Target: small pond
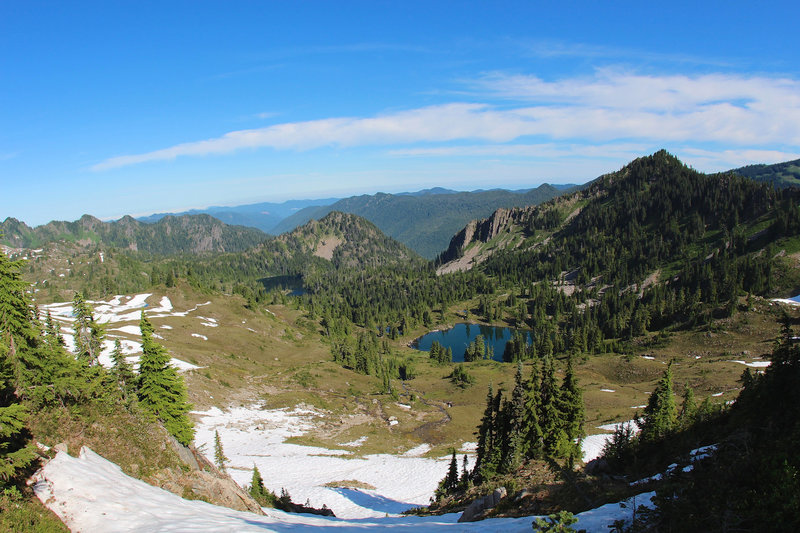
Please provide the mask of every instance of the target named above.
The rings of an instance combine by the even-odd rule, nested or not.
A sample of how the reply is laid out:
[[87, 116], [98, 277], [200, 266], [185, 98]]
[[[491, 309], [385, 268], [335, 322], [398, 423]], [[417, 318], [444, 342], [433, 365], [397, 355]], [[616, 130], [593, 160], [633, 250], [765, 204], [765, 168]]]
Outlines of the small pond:
[[528, 343], [532, 343], [531, 332], [527, 330], [517, 330], [513, 328], [480, 325], [476, 324], [459, 323], [450, 329], [430, 332], [414, 341], [411, 346], [416, 349], [423, 351], [429, 351], [433, 342], [437, 341], [443, 346], [452, 350], [453, 362], [462, 362], [464, 358], [464, 353], [468, 345], [474, 341], [478, 335], [482, 335], [487, 345], [493, 348], [494, 360], [501, 361], [507, 340], [511, 339], [516, 331], [521, 331], [526, 335]]

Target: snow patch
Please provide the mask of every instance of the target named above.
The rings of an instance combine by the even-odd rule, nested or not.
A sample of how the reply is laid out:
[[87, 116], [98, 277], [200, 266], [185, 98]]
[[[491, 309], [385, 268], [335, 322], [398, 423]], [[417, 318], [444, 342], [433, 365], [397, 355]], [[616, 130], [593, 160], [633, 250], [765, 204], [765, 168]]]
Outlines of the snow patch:
[[602, 392], [613, 393], [617, 392], [616, 391], [612, 389], [608, 389], [604, 388], [599, 390]]
[[[228, 531], [247, 533], [312, 533], [329, 528], [341, 533], [362, 533], [366, 530], [424, 531], [437, 533], [447, 531], [483, 533], [498, 532], [517, 533], [530, 532], [534, 517], [496, 518], [470, 523], [457, 523], [460, 513], [424, 517], [410, 516], [386, 516], [349, 520], [304, 514], [292, 514], [265, 508], [265, 516], [233, 510], [199, 501], [189, 501], [169, 492], [125, 475], [119, 467], [84, 446], [77, 459], [61, 451], [32, 478], [35, 493], [40, 500], [61, 518], [72, 531], [125, 531], [129, 532], [178, 531], [205, 533]], [[641, 505], [652, 507], [654, 492], [646, 492], [622, 502], [609, 504], [578, 514], [577, 528], [593, 532], [608, 531], [614, 520], [631, 520], [634, 507]], [[332, 493], [344, 494], [356, 501], [367, 502], [380, 499], [372, 490], [332, 489]], [[386, 478], [396, 478], [397, 471], [387, 473]]]
[[742, 364], [749, 367], [756, 368], [764, 368], [770, 366], [771, 362], [769, 361], [754, 361], [749, 363], [741, 360], [734, 360], [730, 362]]
[[208, 337], [204, 335], [195, 333], [192, 333], [191, 336], [194, 337], [199, 338], [205, 341], [209, 340], [208, 339]]

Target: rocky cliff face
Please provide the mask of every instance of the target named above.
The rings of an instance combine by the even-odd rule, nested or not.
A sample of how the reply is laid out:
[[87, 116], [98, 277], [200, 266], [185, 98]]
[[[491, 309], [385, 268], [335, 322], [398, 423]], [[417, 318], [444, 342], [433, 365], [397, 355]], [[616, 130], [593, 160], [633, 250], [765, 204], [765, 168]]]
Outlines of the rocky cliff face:
[[489, 218], [471, 221], [451, 239], [448, 249], [439, 256], [437, 262], [443, 265], [462, 258], [471, 243], [487, 243], [502, 234], [510, 232], [516, 227], [522, 225], [529, 215], [532, 207], [510, 209], [502, 208], [494, 212]]

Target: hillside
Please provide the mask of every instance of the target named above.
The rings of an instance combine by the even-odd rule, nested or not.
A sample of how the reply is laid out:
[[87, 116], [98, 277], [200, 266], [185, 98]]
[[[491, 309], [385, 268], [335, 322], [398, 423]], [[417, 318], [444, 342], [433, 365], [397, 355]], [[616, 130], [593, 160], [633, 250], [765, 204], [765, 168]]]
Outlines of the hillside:
[[777, 187], [781, 188], [793, 186], [800, 186], [800, 159], [791, 161], [768, 165], [764, 164], [759, 164], [751, 165], [734, 169], [728, 172], [749, 178], [759, 182], [770, 183]]
[[127, 216], [117, 221], [103, 222], [89, 215], [85, 215], [75, 222], [54, 221], [32, 229], [14, 218], [8, 218], [0, 225], [1, 243], [13, 248], [41, 248], [46, 244], [61, 241], [71, 242], [85, 248], [96, 246], [107, 248], [117, 248], [163, 255], [186, 253], [228, 252], [244, 250], [266, 240], [267, 236], [259, 230], [240, 226], [230, 226], [208, 215], [167, 216], [152, 224], [146, 224]]
[[381, 193], [347, 198], [330, 205], [316, 208], [309, 207], [287, 218], [274, 228], [275, 232], [287, 231], [313, 218], [320, 218], [332, 211], [338, 211], [356, 214], [369, 220], [389, 236], [403, 243], [424, 257], [431, 259], [445, 248], [450, 238], [471, 219], [487, 216], [499, 208], [531, 205], [540, 203], [560, 195], [565, 192], [547, 184], [523, 192], [519, 191], [496, 190], [469, 192], [452, 192], [436, 189], [435, 193], [408, 195], [397, 195]]
[[776, 239], [793, 236], [796, 215], [790, 205], [799, 195], [796, 190], [775, 191], [769, 185], [756, 183], [728, 174], [706, 175], [690, 169], [664, 151], [631, 163], [619, 171], [599, 177], [581, 190], [538, 206], [496, 211], [490, 218], [471, 222], [451, 239], [450, 247], [439, 257], [440, 271], [470, 268], [495, 256], [488, 269], [496, 273], [504, 261], [518, 263], [534, 279], [558, 277], [562, 271], [579, 275], [583, 284], [600, 274], [608, 282], [616, 280], [636, 284], [658, 269], [676, 270], [682, 262], [729, 249], [731, 236], [739, 239], [738, 253], [755, 250]]
[[252, 227], [269, 234], [275, 234], [273, 228], [285, 218], [296, 213], [309, 206], [319, 207], [329, 205], [336, 202], [339, 198], [326, 198], [328, 199], [305, 200], [291, 200], [281, 203], [265, 202], [233, 206], [213, 206], [203, 209], [194, 209], [183, 212], [173, 213], [160, 213], [138, 218], [141, 222], [154, 223], [169, 215], [178, 216], [186, 215], [207, 214], [230, 225], [236, 225]]

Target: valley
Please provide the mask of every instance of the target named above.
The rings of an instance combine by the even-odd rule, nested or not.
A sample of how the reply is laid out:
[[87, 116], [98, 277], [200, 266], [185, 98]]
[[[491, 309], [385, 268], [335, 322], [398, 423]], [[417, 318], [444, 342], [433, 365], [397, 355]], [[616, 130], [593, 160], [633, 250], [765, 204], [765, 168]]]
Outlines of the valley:
[[[119, 241], [56, 238], [4, 249], [4, 277], [19, 290], [3, 296], [12, 307], [32, 329], [10, 323], [13, 378], [27, 403], [43, 415], [29, 422], [32, 437], [44, 450], [66, 449], [75, 457], [83, 445], [119, 465], [124, 473], [190, 499], [211, 501], [197, 477], [212, 485], [227, 479], [249, 488], [256, 467], [275, 503], [247, 503], [267, 510], [264, 528], [342, 526], [446, 528], [474, 502], [501, 488], [509, 494], [465, 530], [529, 529], [532, 518], [567, 510], [597, 531], [629, 516], [617, 503], [662, 489], [658, 479], [641, 484], [631, 482], [658, 474], [692, 450], [729, 439], [726, 426], [742, 395], [771, 377], [776, 345], [797, 318], [798, 263], [800, 224], [794, 189], [781, 191], [734, 176], [699, 174], [662, 150], [546, 203], [496, 212], [489, 219], [471, 221], [431, 263], [359, 216], [336, 212], [240, 251], [227, 251], [240, 234], [217, 230], [219, 223], [192, 226], [197, 243], [206, 231], [218, 237], [216, 251], [167, 247], [157, 253], [141, 240], [137, 250], [119, 248]], [[121, 372], [164, 349], [164, 369], [185, 387], [186, 415], [194, 440], [170, 431], [165, 411], [148, 411], [139, 380]], [[80, 505], [102, 514], [105, 508], [61, 496], [59, 468], [80, 468], [45, 450], [41, 459], [55, 469], [38, 490], [48, 507]], [[672, 421], [662, 437], [647, 437], [654, 401], [668, 376]], [[465, 323], [481, 334], [441, 348], [414, 349], [413, 341], [437, 330], [440, 335]], [[333, 511], [338, 519], [308, 518], [272, 510], [283, 491], [294, 504]], [[644, 436], [621, 441], [619, 424], [638, 419]], [[469, 464], [445, 491], [451, 456]], [[497, 332], [489, 327], [523, 331], [489, 347]], [[87, 473], [110, 470], [86, 451]], [[89, 305], [89, 317], [79, 314], [76, 293]], [[122, 437], [142, 426], [150, 438]], [[601, 523], [589, 522], [594, 509], [605, 509]], [[64, 367], [39, 375], [51, 359]], [[89, 528], [74, 515], [70, 527]], [[638, 455], [619, 461], [613, 453]], [[548, 386], [554, 403], [544, 404]]]

